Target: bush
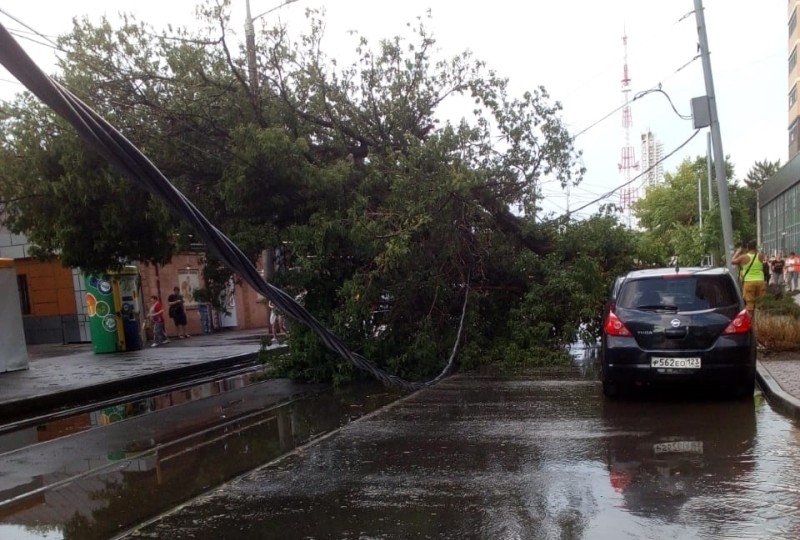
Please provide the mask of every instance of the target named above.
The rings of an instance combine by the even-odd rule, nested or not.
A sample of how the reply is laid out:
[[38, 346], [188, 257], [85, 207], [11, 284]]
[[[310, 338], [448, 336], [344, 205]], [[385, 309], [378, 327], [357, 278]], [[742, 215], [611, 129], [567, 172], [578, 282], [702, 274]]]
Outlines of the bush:
[[782, 351], [800, 348], [800, 308], [794, 300], [792, 296], [784, 294], [779, 290], [776, 295], [772, 292], [761, 299], [758, 306], [755, 323], [756, 333], [759, 343], [771, 351]]
[[766, 294], [758, 303], [758, 314], [767, 314], [771, 316], [785, 316], [800, 319], [800, 306], [794, 301], [793, 297], [779, 293], [778, 295], [772, 294]]
[[760, 343], [770, 351], [783, 351], [797, 349], [800, 345], [800, 321], [796, 317], [784, 315], [774, 315], [767, 313], [758, 313], [755, 326], [757, 338]]

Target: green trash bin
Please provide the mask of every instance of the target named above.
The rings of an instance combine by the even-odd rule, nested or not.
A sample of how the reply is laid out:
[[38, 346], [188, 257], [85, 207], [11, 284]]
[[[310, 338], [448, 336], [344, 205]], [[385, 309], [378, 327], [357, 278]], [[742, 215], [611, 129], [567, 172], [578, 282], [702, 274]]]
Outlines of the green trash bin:
[[115, 312], [114, 294], [111, 276], [107, 275], [87, 275], [85, 279], [86, 287], [87, 314], [91, 331], [92, 345], [94, 353], [112, 353], [122, 349], [118, 330], [119, 322]]
[[87, 312], [92, 338], [93, 349], [95, 353], [112, 353], [140, 349], [142, 345], [140, 326], [138, 269], [134, 266], [127, 266], [116, 272], [100, 275], [85, 275], [86, 288]]

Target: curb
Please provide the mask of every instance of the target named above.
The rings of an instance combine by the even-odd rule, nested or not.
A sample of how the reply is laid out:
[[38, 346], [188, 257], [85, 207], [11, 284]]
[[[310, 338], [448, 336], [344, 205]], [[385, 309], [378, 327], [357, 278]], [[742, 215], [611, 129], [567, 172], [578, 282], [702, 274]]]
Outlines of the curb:
[[787, 416], [794, 419], [800, 419], [800, 400], [785, 391], [764, 365], [759, 361], [756, 362], [756, 379], [762, 391], [772, 406]]
[[191, 365], [158, 371], [116, 380], [107, 381], [89, 386], [73, 388], [55, 392], [36, 395], [17, 400], [0, 403], [0, 422], [6, 422], [33, 415], [41, 415], [71, 406], [83, 405], [110, 398], [132, 390], [141, 390], [154, 389], [166, 382], [180, 382], [241, 366], [252, 365], [257, 361], [258, 351]]

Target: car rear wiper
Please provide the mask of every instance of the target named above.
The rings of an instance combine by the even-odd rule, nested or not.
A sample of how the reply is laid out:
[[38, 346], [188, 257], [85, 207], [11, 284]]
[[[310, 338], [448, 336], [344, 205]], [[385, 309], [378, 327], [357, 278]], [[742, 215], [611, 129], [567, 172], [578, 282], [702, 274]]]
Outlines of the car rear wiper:
[[672, 305], [656, 304], [649, 304], [647, 305], [642, 305], [636, 306], [636, 309], [645, 310], [655, 310], [674, 311], [678, 310], [677, 306]]

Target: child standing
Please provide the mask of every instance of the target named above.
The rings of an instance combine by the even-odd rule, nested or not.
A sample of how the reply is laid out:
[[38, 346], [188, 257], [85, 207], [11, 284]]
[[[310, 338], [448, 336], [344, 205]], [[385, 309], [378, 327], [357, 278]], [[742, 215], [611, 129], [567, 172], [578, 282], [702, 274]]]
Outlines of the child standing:
[[163, 306], [157, 295], [154, 295], [150, 297], [152, 303], [149, 311], [148, 316], [153, 322], [153, 342], [150, 347], [155, 347], [163, 343], [168, 343], [169, 339], [166, 338], [165, 331], [165, 322]]

